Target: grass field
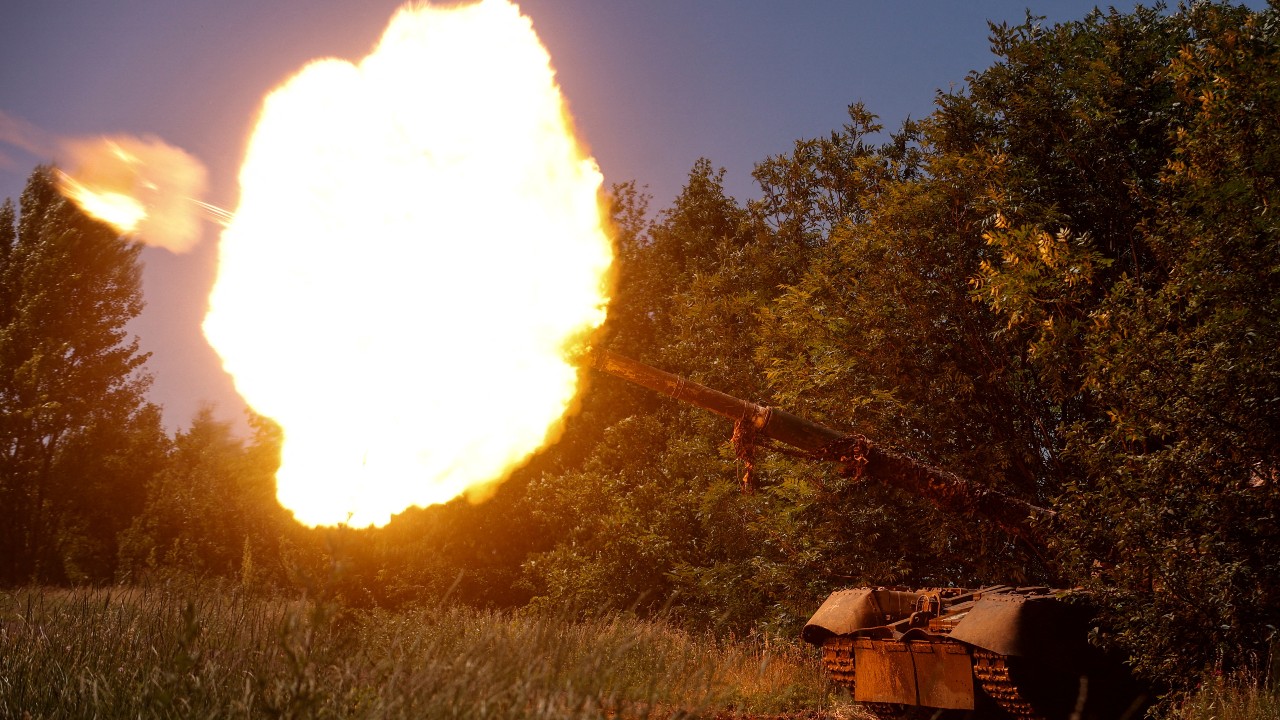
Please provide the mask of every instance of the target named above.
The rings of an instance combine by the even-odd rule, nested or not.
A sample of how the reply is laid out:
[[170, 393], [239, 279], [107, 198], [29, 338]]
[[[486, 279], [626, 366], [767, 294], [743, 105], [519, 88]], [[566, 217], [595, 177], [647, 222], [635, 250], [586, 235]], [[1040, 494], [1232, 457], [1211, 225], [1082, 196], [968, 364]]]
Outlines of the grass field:
[[30, 589], [0, 592], [0, 718], [268, 717], [283, 718], [635, 718], [803, 715], [808, 718], [844, 714], [831, 705], [832, 689], [822, 677], [813, 652], [806, 646], [749, 639], [727, 642], [680, 632], [662, 624], [623, 617], [587, 621], [451, 607], [419, 608], [398, 612], [346, 610], [321, 602], [263, 597], [211, 584], [171, 583], [143, 588], [80, 590]]
[[[482, 611], [458, 606], [421, 607], [400, 611], [345, 609], [331, 603], [267, 596], [220, 584], [174, 581], [142, 587], [107, 589], [25, 589], [0, 591], [0, 718], [566, 718], [861, 718], [863, 712], [824, 679], [813, 649], [799, 643], [747, 639], [723, 640], [681, 632], [662, 623], [621, 616], [586, 621], [536, 614]], [[1280, 717], [1280, 696], [1265, 677], [1249, 676], [1212, 682], [1168, 711], [1170, 720], [1274, 720]]]
[[1280, 720], [1280, 691], [1273, 686], [1268, 687], [1268, 678], [1261, 678], [1251, 675], [1208, 683], [1181, 703], [1173, 717], [1178, 720]]

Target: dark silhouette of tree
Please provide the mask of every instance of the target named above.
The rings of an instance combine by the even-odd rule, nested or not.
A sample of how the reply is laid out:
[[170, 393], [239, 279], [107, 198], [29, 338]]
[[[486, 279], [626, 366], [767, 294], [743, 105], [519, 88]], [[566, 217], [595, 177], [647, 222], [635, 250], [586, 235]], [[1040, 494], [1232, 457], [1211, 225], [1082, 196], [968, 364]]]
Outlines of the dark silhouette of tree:
[[216, 419], [210, 407], [199, 410], [188, 429], [174, 437], [173, 449], [147, 488], [145, 505], [121, 539], [122, 572], [133, 579], [158, 568], [208, 576], [236, 579], [253, 586], [283, 585], [290, 571], [284, 556], [299, 542], [303, 529], [276, 500], [274, 474], [279, 464], [280, 432], [277, 425], [257, 415], [250, 418], [253, 436], [248, 442], [236, 436], [229, 422]]
[[0, 371], [0, 503], [6, 515], [0, 534], [0, 582], [51, 582], [110, 578], [116, 530], [140, 507], [141, 490], [154, 463], [133, 461], [136, 453], [153, 456], [160, 441], [158, 412], [143, 397], [150, 380], [142, 368], [147, 358], [124, 328], [141, 310], [139, 248], [102, 223], [88, 218], [58, 193], [49, 168], [37, 168], [22, 194], [18, 217], [8, 201], [0, 215]]

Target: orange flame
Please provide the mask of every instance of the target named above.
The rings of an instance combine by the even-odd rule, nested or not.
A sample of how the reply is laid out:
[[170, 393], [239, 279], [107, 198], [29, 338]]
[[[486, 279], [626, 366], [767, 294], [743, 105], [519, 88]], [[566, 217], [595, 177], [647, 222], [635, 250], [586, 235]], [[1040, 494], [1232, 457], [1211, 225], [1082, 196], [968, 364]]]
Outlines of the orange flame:
[[247, 402], [285, 429], [277, 496], [307, 524], [381, 525], [403, 509], [485, 491], [552, 438], [577, 393], [578, 371], [569, 360], [584, 338], [604, 321], [612, 247], [601, 223], [599, 168], [578, 146], [546, 52], [527, 18], [506, 0], [448, 8], [406, 6], [396, 13], [375, 51], [357, 64], [329, 59], [310, 64], [266, 98], [241, 170], [240, 204], [220, 241], [219, 270], [203, 329]]
[[75, 140], [62, 143], [62, 153], [72, 170], [57, 172], [60, 191], [87, 213], [144, 242], [178, 252], [188, 251], [199, 238], [199, 202], [194, 199], [204, 191], [206, 174], [202, 164], [184, 151], [156, 139], [119, 136]]

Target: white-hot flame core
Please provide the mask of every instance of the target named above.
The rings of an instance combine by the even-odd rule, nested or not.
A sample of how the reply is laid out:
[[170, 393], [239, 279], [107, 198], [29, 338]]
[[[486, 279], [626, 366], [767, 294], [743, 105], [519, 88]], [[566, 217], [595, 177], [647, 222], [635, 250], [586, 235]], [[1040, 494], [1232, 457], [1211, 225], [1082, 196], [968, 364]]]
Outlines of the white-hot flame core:
[[375, 51], [358, 64], [333, 59], [314, 62], [267, 96], [240, 174], [241, 202], [220, 242], [219, 270], [203, 329], [247, 402], [285, 429], [277, 496], [307, 524], [381, 525], [408, 506], [436, 504], [500, 480], [549, 439], [573, 401], [579, 376], [569, 354], [604, 318], [612, 250], [598, 206], [602, 175], [576, 143], [548, 56], [526, 18], [506, 0], [486, 0], [476, 5], [441, 8], [408, 5], [395, 15]]

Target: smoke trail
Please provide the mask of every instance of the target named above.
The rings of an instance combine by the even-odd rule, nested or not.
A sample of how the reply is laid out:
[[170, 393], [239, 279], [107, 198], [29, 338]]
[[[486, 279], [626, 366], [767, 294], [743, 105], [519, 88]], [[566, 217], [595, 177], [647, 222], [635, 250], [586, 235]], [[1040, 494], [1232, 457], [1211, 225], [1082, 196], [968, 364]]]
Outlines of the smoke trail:
[[[25, 121], [0, 111], [0, 143], [18, 148], [33, 156], [45, 158], [52, 158], [56, 151], [57, 142], [47, 133]], [[6, 164], [17, 164], [12, 159], [5, 156]]]

